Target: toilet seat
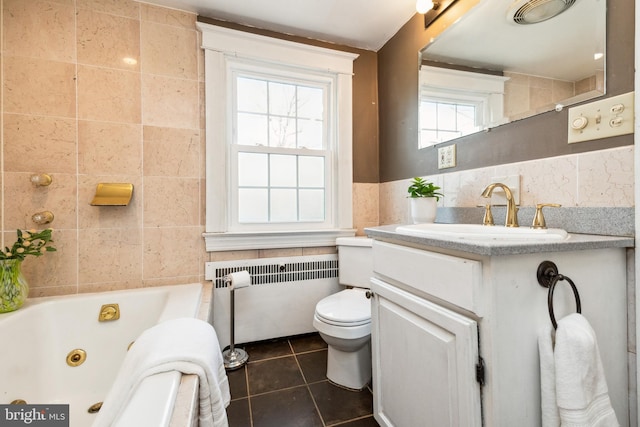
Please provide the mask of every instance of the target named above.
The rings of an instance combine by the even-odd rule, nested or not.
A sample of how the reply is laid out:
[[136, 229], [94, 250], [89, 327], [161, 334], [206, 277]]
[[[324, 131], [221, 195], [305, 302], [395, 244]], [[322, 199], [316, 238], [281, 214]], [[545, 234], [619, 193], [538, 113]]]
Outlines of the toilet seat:
[[331, 325], [347, 327], [351, 327], [365, 325], [371, 323], [371, 307], [370, 302], [365, 295], [366, 290], [353, 288], [345, 290], [329, 296], [321, 300], [316, 306], [315, 314], [318, 320]]

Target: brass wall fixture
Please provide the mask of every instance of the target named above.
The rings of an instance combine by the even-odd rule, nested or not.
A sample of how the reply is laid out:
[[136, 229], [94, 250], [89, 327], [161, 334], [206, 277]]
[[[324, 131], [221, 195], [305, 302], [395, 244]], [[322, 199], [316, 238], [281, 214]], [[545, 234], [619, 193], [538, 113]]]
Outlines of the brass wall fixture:
[[75, 349], [68, 353], [68, 354], [66, 358], [66, 362], [68, 365], [72, 367], [76, 367], [84, 363], [86, 359], [87, 355], [85, 351], [81, 349]]
[[89, 407], [87, 411], [89, 413], [95, 413], [99, 412], [103, 404], [103, 402], [97, 402]]
[[16, 399], [9, 403], [12, 405], [20, 405], [27, 404], [26, 400], [20, 399]]
[[112, 304], [106, 304], [102, 305], [99, 313], [98, 320], [100, 322], [112, 321], [120, 319], [120, 311], [119, 306], [116, 302]]
[[35, 185], [36, 186], [49, 186], [52, 182], [52, 177], [47, 174], [43, 173], [41, 174], [35, 174], [31, 175], [30, 179], [31, 183]]
[[99, 183], [97, 186], [95, 196], [89, 205], [96, 206], [124, 206], [128, 205], [132, 197], [133, 189], [133, 184], [127, 183]]
[[48, 211], [41, 211], [43, 212], [38, 212], [32, 215], [32, 221], [37, 224], [40, 225], [48, 224], [54, 221], [54, 215], [52, 212]]

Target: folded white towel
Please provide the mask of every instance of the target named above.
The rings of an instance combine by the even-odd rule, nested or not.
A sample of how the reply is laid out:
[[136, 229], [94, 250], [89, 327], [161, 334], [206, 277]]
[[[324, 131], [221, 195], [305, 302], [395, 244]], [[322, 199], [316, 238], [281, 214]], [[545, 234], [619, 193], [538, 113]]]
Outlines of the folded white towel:
[[230, 401], [229, 386], [216, 333], [209, 323], [193, 318], [181, 318], [164, 321], [146, 330], [137, 339], [128, 352], [115, 380], [92, 427], [109, 427], [115, 421], [139, 383], [148, 376], [162, 372], [177, 371], [187, 374], [196, 374], [199, 378], [199, 427], [227, 427], [228, 423], [225, 409]]
[[[548, 427], [561, 425], [565, 427], [615, 427], [620, 426], [611, 405], [595, 333], [586, 319], [576, 312], [560, 320], [555, 335], [555, 346], [553, 346], [553, 332], [548, 330], [542, 333], [539, 342], [541, 369], [541, 378], [543, 426]], [[553, 348], [553, 369], [551, 369], [549, 357], [549, 348]], [[557, 408], [553, 409], [552, 398], [554, 392]], [[555, 413], [556, 409], [559, 416], [559, 425]], [[551, 384], [555, 381], [555, 389]]]

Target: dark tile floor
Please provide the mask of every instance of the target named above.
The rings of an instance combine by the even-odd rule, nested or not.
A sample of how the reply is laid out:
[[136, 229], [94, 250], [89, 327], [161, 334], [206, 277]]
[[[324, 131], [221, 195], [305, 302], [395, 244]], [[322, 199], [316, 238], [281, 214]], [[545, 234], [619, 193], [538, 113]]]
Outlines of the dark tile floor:
[[372, 394], [369, 388], [359, 391], [353, 391], [342, 388], [329, 382], [326, 377], [327, 346], [318, 334], [311, 334], [237, 346], [246, 350], [249, 355], [249, 362], [242, 368], [228, 372], [232, 399], [227, 411], [230, 427], [321, 427], [330, 426], [353, 427], [375, 427], [379, 426], [372, 416]]

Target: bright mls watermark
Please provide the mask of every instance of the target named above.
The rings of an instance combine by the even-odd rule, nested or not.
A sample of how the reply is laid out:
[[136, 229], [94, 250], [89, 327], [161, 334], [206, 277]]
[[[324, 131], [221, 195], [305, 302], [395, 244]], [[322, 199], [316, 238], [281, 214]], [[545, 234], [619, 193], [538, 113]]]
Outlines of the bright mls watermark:
[[0, 405], [0, 427], [32, 426], [33, 427], [69, 427], [69, 404], [56, 404], [46, 405], [32, 404], [10, 405]]

